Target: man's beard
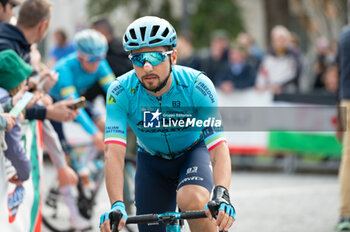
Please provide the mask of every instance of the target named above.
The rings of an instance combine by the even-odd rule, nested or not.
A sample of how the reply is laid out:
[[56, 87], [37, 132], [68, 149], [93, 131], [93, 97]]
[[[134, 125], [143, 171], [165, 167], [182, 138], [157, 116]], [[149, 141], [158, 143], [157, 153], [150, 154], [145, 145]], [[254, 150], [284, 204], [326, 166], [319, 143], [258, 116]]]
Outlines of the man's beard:
[[[147, 90], [155, 93], [158, 92], [165, 87], [170, 76], [171, 72], [171, 67], [167, 76], [164, 81], [159, 83], [157, 87], [153, 89], [151, 89], [147, 87], [146, 86], [143, 81], [141, 81], [140, 82], [143, 87]], [[141, 80], [143, 80], [145, 77], [150, 76], [154, 76], [158, 79], [160, 80], [160, 77], [158, 75], [154, 74], [150, 75], [146, 75], [141, 78]]]

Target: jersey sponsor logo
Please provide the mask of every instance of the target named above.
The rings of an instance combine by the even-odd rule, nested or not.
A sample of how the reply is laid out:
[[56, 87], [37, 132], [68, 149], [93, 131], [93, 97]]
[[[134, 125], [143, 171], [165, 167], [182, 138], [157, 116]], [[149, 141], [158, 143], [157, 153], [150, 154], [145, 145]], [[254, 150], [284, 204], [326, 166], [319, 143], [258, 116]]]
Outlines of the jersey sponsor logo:
[[202, 131], [204, 138], [206, 138], [214, 134], [214, 131], [212, 127], [207, 127]]
[[118, 126], [106, 126], [105, 129], [105, 134], [124, 134], [125, 131], [123, 130]]
[[22, 202], [23, 202], [25, 190], [23, 186], [21, 185], [17, 185], [14, 191], [8, 195], [8, 202], [9, 218], [9, 222], [11, 223], [15, 221], [16, 215], [19, 207]]
[[188, 168], [186, 174], [186, 175], [194, 173], [197, 173], [198, 169], [198, 166], [193, 166], [195, 167]]
[[210, 90], [204, 83], [200, 82], [200, 84], [199, 82], [197, 86], [196, 84], [196, 88], [205, 96], [208, 96], [213, 104], [215, 101], [215, 100], [214, 96]]
[[156, 111], [144, 111], [144, 127], [147, 128], [159, 128], [161, 125], [160, 117], [161, 113], [158, 108]]
[[181, 102], [179, 101], [172, 101], [172, 106], [175, 108], [180, 108], [181, 106]]
[[204, 178], [197, 176], [193, 176], [191, 177], [187, 177], [182, 180], [179, 184], [180, 185], [184, 184], [185, 182], [192, 181], [203, 181], [204, 179]]
[[116, 103], [116, 100], [110, 93], [107, 99], [107, 104], [112, 104]]
[[117, 96], [124, 90], [122, 86], [118, 85], [120, 86], [116, 86], [112, 91], [112, 93], [116, 96]]
[[136, 90], [135, 88], [131, 88], [130, 91], [132, 94], [135, 94]]

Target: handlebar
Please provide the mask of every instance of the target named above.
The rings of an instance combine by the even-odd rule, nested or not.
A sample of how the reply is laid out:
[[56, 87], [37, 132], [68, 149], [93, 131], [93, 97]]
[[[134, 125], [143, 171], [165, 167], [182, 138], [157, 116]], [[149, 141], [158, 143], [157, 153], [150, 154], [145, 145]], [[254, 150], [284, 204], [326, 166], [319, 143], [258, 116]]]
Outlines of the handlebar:
[[[127, 218], [126, 224], [136, 224], [149, 223], [162, 222], [169, 223], [169, 222], [183, 219], [187, 220], [205, 218], [207, 217], [205, 213], [205, 211], [189, 211], [185, 212], [172, 212], [160, 214], [148, 214], [132, 216]], [[110, 219], [112, 232], [117, 232], [118, 225], [120, 220], [123, 214], [119, 211], [114, 211], [110, 213]]]

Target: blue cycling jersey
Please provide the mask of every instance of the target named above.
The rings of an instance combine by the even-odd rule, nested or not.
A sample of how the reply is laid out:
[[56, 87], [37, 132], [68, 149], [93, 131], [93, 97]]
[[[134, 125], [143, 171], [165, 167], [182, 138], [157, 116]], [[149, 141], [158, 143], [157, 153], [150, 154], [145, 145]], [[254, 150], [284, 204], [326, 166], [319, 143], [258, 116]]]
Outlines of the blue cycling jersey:
[[197, 124], [191, 119], [188, 120], [189, 124], [186, 124], [186, 115], [183, 123], [166, 121], [167, 126], [161, 119], [165, 116], [165, 112], [168, 114], [172, 112], [181, 112], [181, 109], [186, 109], [182, 112], [185, 116], [189, 111], [193, 112], [198, 108], [208, 107], [213, 108], [217, 108], [217, 99], [215, 89], [211, 81], [202, 73], [193, 69], [177, 65], [172, 67], [171, 77], [172, 79], [172, 85], [168, 91], [160, 97], [156, 97], [152, 95], [142, 86], [133, 70], [121, 76], [112, 83], [108, 90], [107, 97], [107, 113], [105, 133], [105, 143], [116, 143], [126, 146], [126, 139], [127, 123], [132, 128], [138, 139], [138, 144], [143, 150], [152, 155], [158, 155], [164, 158], [173, 158], [177, 155], [181, 156], [189, 148], [203, 138], [209, 151], [221, 142], [226, 140], [222, 130], [213, 129], [213, 124], [197, 129], [192, 126]]
[[[54, 68], [59, 74], [59, 79], [50, 91], [50, 95], [54, 97], [57, 100], [66, 99], [73, 96], [73, 100], [77, 98], [86, 90], [98, 81], [102, 88], [107, 92], [108, 88], [115, 78], [113, 73], [106, 60], [101, 60], [96, 72], [92, 73], [88, 73], [83, 69], [79, 60], [78, 61], [77, 53], [73, 53], [58, 61]], [[77, 118], [76, 117], [76, 121], [81, 124], [86, 131], [90, 134], [97, 133], [98, 129], [88, 115], [85, 110], [81, 109]]]

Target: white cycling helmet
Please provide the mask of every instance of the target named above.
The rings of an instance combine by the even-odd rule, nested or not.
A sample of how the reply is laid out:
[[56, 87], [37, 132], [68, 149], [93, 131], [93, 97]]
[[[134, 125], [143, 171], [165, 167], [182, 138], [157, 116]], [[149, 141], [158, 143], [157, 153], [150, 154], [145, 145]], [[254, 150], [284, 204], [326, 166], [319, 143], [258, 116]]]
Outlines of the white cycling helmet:
[[131, 23], [128, 27], [123, 37], [123, 46], [126, 51], [130, 51], [138, 49], [145, 47], [149, 47], [170, 46], [176, 47], [177, 43], [177, 38], [175, 30], [169, 22], [164, 19], [158, 17], [152, 16], [146, 16], [138, 19]]
[[91, 57], [102, 57], [106, 55], [108, 48], [107, 41], [105, 37], [99, 32], [95, 30], [91, 29], [86, 29], [79, 32], [74, 36], [73, 43], [74, 46], [77, 51], [82, 53]]

